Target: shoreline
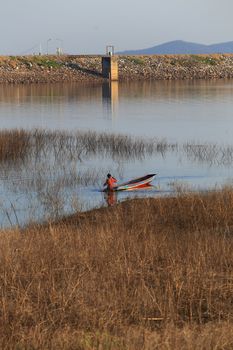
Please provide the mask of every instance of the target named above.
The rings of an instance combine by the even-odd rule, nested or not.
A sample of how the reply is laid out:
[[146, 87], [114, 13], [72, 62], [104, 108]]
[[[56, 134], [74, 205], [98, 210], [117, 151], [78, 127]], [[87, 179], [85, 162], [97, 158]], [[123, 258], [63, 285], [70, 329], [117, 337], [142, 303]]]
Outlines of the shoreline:
[[[119, 77], [119, 81], [130, 81], [175, 80], [214, 79], [222, 79], [233, 78], [233, 54], [214, 54], [210, 55], [158, 55], [136, 56], [118, 56]], [[60, 56], [46, 55], [40, 56], [0, 56], [0, 84], [20, 84], [43, 83], [82, 82], [103, 82], [108, 80], [102, 77], [101, 55], [64, 55]]]

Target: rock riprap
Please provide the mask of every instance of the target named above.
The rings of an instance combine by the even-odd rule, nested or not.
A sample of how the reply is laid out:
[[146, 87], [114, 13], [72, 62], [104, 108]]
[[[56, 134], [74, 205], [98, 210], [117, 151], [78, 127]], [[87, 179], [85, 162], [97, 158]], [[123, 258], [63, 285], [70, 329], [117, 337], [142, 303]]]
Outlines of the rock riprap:
[[[162, 55], [140, 56], [118, 56], [119, 80], [167, 80], [190, 79], [208, 79], [229, 78], [233, 78], [233, 55], [225, 54], [217, 54], [213, 55]], [[102, 77], [101, 55], [92, 56], [85, 55], [69, 55], [55, 56], [47, 55], [43, 56], [32, 56], [4, 56], [0, 57], [0, 83], [46, 83], [69, 82], [96, 81], [104, 80]]]

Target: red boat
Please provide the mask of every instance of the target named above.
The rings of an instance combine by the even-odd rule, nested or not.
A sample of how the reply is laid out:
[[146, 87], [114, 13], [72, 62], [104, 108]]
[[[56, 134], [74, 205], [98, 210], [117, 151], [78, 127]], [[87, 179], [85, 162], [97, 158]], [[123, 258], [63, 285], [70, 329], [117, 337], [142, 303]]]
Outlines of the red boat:
[[151, 185], [152, 180], [155, 178], [156, 174], [149, 174], [142, 177], [136, 178], [124, 183], [120, 184], [114, 188], [114, 191], [120, 191], [141, 189], [150, 187]]

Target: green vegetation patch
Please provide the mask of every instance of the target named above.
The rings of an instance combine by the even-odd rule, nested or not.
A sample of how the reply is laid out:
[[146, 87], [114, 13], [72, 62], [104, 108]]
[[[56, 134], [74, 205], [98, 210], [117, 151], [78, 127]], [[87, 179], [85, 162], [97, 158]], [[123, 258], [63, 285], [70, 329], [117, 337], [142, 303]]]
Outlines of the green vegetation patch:
[[20, 57], [19, 60], [22, 63], [27, 66], [31, 67], [34, 65], [40, 66], [41, 67], [54, 68], [58, 68], [62, 66], [62, 63], [57, 61], [56, 59], [52, 59], [51, 57], [43, 56], [34, 56], [30, 57]]
[[62, 64], [62, 63], [57, 61], [57, 60], [42, 56], [35, 56], [30, 60], [34, 63], [35, 63], [40, 66], [49, 67], [57, 68], [61, 66]]
[[191, 57], [193, 61], [202, 63], [208, 65], [216, 65], [218, 60], [215, 58], [211, 56], [204, 56], [194, 55], [190, 55], [190, 57]]
[[144, 65], [145, 63], [143, 58], [141, 57], [127, 57], [127, 60], [132, 63], [135, 64], [140, 65]]
[[197, 65], [201, 64], [214, 66], [218, 64], [219, 60], [221, 60], [221, 58], [219, 57], [208, 56], [200, 55], [185, 55], [183, 56], [170, 58], [170, 62], [169, 63], [173, 66], [191, 67], [192, 66], [196, 64]]

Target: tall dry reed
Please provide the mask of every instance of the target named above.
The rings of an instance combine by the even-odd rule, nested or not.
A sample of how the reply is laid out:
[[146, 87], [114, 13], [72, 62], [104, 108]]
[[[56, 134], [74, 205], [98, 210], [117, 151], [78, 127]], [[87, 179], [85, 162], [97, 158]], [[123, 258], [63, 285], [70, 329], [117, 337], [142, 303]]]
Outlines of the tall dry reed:
[[233, 276], [232, 272], [233, 260], [233, 218], [232, 214], [233, 200], [233, 191], [227, 188], [222, 191], [203, 195], [187, 195], [171, 198], [149, 199], [127, 201], [116, 206], [79, 214], [47, 225], [30, 227], [22, 231], [2, 231], [0, 237], [0, 283], [1, 287], [0, 302], [0, 348], [39, 349], [191, 349], [229, 349], [232, 343], [233, 315], [232, 301], [233, 289]]

